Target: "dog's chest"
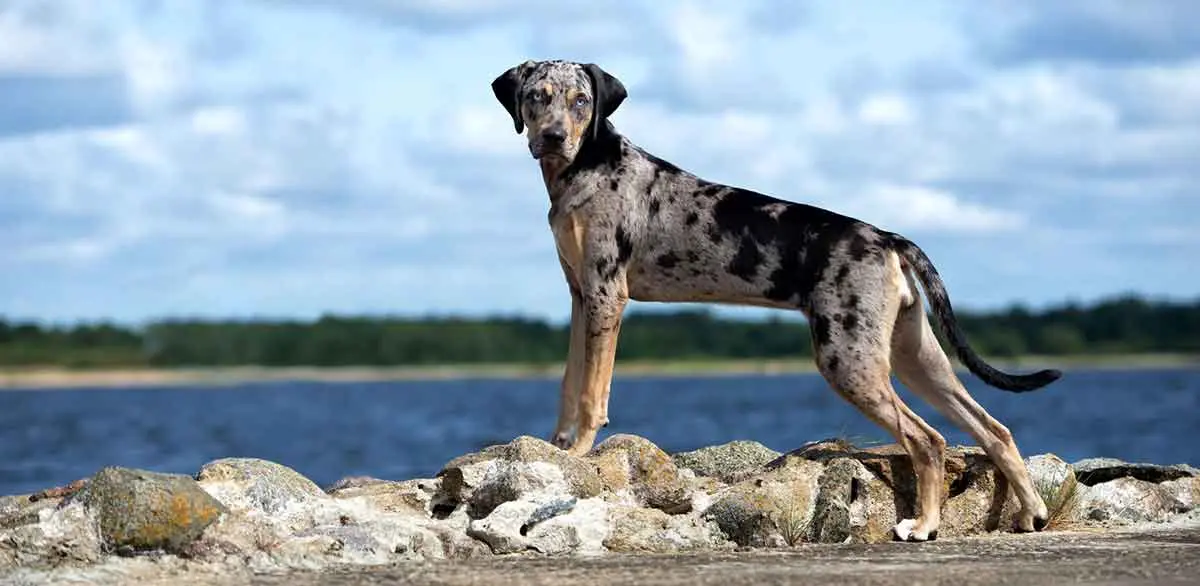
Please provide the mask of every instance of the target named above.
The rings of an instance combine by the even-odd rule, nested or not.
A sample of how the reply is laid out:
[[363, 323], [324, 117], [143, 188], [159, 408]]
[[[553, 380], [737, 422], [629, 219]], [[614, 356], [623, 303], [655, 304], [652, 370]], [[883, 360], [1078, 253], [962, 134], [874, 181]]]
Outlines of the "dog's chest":
[[584, 248], [584, 224], [576, 216], [576, 212], [566, 212], [552, 216], [550, 223], [557, 251], [567, 273], [567, 277], [576, 288], [582, 281], [582, 276]]

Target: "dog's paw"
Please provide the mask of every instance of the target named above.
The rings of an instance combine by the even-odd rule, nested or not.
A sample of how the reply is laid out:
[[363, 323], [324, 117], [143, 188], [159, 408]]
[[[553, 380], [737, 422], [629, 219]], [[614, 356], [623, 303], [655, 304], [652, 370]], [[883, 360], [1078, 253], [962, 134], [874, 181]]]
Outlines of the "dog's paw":
[[563, 450], [568, 450], [575, 443], [573, 434], [569, 432], [556, 432], [551, 438], [550, 443], [556, 447]]
[[1018, 515], [1013, 524], [1013, 531], [1017, 533], [1026, 533], [1039, 532], [1046, 528], [1048, 524], [1048, 517], [1045, 515]]
[[1015, 517], [1013, 521], [1013, 531], [1019, 533], [1026, 533], [1042, 531], [1048, 524], [1049, 516], [1048, 509], [1042, 501], [1038, 499], [1033, 506], [1022, 508]]
[[913, 519], [905, 519], [893, 527], [893, 537], [895, 541], [918, 542], [932, 541], [937, 539], [937, 529], [929, 530], [918, 525], [917, 521]]

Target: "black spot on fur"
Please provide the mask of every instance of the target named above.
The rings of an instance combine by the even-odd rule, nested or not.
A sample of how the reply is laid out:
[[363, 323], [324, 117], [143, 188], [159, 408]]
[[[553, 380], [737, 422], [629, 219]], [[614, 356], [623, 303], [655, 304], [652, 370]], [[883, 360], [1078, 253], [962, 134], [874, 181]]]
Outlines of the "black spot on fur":
[[845, 280], [849, 276], [850, 270], [849, 265], [842, 265], [839, 269], [835, 277], [835, 284], [841, 286]]
[[609, 273], [609, 269], [613, 266], [612, 259], [607, 257], [601, 256], [596, 259], [594, 264], [597, 274], [603, 278], [610, 278]]
[[824, 346], [829, 344], [830, 340], [830, 323], [828, 318], [819, 314], [813, 316], [811, 321], [812, 333], [814, 340], [818, 346]]
[[737, 251], [727, 267], [730, 273], [750, 282], [758, 273], [759, 266], [762, 261], [762, 254], [753, 238], [746, 234], [742, 237]]
[[628, 261], [632, 254], [633, 248], [632, 241], [623, 226], [619, 225], [616, 230], [615, 235], [618, 250], [617, 265], [623, 265]]
[[678, 265], [680, 259], [674, 252], [668, 252], [661, 255], [657, 260], [657, 264], [664, 269], [671, 269]]
[[844, 330], [849, 333], [855, 331], [858, 325], [858, 316], [853, 313], [849, 313], [844, 315], [841, 322]]
[[676, 202], [676, 197], [673, 195], [672, 195], [668, 197], [668, 202], [673, 204], [674, 203]]
[[688, 258], [689, 262], [695, 263], [699, 262], [700, 258], [699, 253], [693, 250], [688, 250]]
[[718, 184], [708, 184], [698, 190], [698, 195], [708, 198], [716, 198], [725, 188]]
[[[858, 307], [860, 300], [859, 294], [852, 294], [843, 301], [843, 308], [850, 310], [856, 309]], [[839, 269], [839, 275], [842, 273]]]
[[840, 366], [840, 360], [838, 356], [834, 355], [830, 356], [826, 362], [826, 366], [827, 370], [831, 373], [836, 373]]
[[614, 191], [618, 189], [619, 185], [619, 183], [616, 177], [613, 177], [610, 181], [610, 189]]
[[697, 213], [693, 211], [688, 213], [685, 219], [685, 223], [687, 226], [691, 226], [698, 222], [699, 217]]
[[661, 202], [657, 199], [651, 201], [649, 205], [649, 213], [651, 217], [655, 217], [659, 213], [661, 206]]
[[599, 286], [597, 290], [599, 296], [603, 297], [607, 297], [608, 293], [607, 288], [604, 286]]

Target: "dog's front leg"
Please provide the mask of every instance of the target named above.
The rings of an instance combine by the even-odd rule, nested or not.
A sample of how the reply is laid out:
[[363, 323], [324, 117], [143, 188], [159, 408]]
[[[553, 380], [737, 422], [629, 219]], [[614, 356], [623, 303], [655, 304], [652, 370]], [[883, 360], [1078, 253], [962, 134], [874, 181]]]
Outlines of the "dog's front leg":
[[587, 330], [585, 322], [581, 296], [576, 288], [572, 287], [571, 296], [572, 298], [568, 353], [560, 391], [560, 400], [558, 420], [551, 440], [554, 445], [562, 449], [568, 449], [573, 445], [577, 432], [580, 393], [583, 387], [585, 343]]
[[580, 456], [588, 452], [594, 444], [598, 430], [604, 423], [607, 410], [606, 402], [612, 377], [617, 341], [626, 300], [624, 296], [610, 295], [588, 295], [583, 301], [583, 323], [584, 327], [582, 388], [579, 394], [577, 436], [569, 452]]

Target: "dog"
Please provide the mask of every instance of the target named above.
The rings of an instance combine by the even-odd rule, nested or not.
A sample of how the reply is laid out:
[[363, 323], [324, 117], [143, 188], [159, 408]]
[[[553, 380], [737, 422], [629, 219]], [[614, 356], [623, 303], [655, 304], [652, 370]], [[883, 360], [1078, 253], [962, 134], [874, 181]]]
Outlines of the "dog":
[[902, 236], [828, 210], [706, 180], [648, 152], [618, 133], [610, 118], [628, 95], [622, 82], [594, 63], [530, 60], [503, 71], [491, 84], [494, 95], [510, 115], [517, 134], [526, 133], [529, 152], [538, 163], [550, 202], [548, 218], [571, 299], [569, 347], [553, 444], [579, 456], [591, 450], [599, 428], [606, 425], [614, 355], [627, 300], [654, 302], [706, 302], [802, 311], [809, 321], [817, 369], [837, 393], [893, 436], [911, 457], [917, 480], [917, 518], [901, 520], [893, 529], [895, 540], [910, 541], [937, 539], [944, 486], [945, 438], [903, 403], [889, 381], [893, 369], [901, 382], [974, 438], [1012, 485], [1021, 507], [1014, 520], [1015, 532], [1041, 531], [1048, 521], [1047, 508], [1035, 489], [1010, 431], [968, 395], [931, 327], [917, 286], [922, 286], [943, 333], [962, 364], [989, 385], [1012, 392], [1032, 391], [1061, 378], [1061, 371], [1047, 369], [1024, 375], [1006, 374], [989, 365], [973, 351], [958, 326], [945, 287], [932, 262], [918, 246]]

